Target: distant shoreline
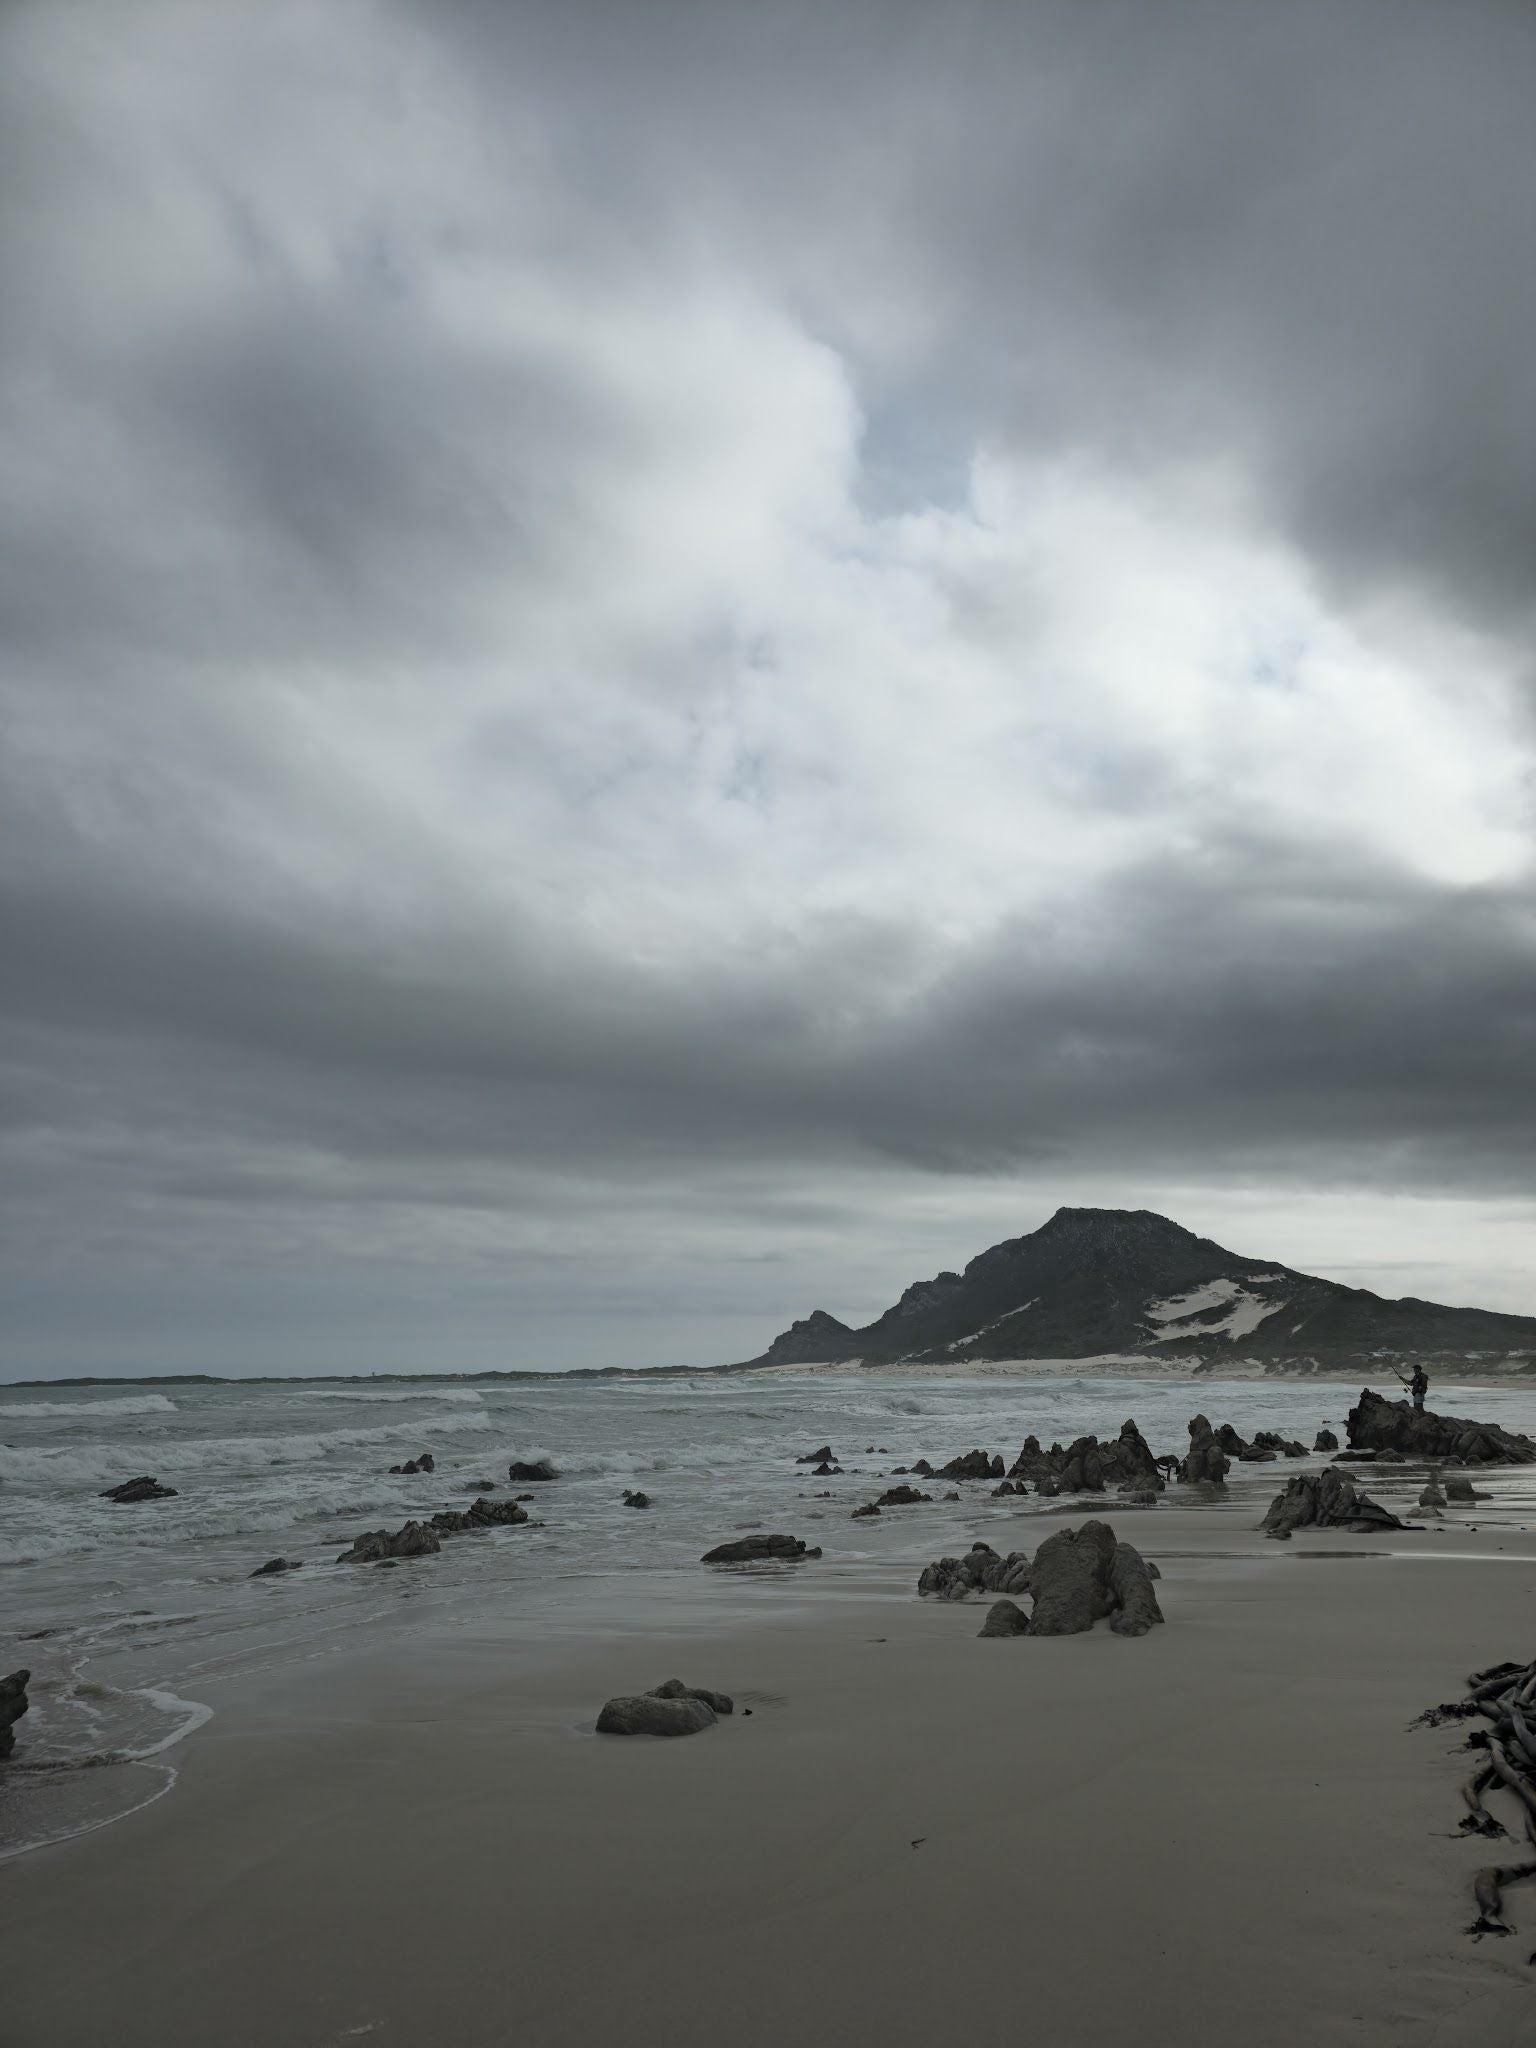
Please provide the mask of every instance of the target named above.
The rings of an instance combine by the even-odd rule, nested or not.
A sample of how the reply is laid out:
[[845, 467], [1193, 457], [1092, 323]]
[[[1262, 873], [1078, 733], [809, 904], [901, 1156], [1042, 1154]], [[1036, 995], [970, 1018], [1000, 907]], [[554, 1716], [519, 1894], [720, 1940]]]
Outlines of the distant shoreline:
[[[537, 1369], [490, 1369], [446, 1372], [231, 1374], [88, 1375], [0, 1380], [0, 1391], [131, 1386], [172, 1387], [314, 1384], [367, 1387], [410, 1385], [540, 1384], [555, 1381], [620, 1381], [760, 1375], [768, 1378], [853, 1372], [875, 1378], [967, 1378], [1056, 1379], [1088, 1376], [1180, 1380], [1276, 1380], [1327, 1383], [1393, 1377], [1370, 1359], [1351, 1358], [1328, 1364], [1263, 1362], [1249, 1358], [1226, 1361], [1143, 1357], [1131, 1353], [1082, 1357], [959, 1361], [952, 1364], [885, 1361], [864, 1365], [857, 1360], [768, 1363], [752, 1361], [722, 1365]], [[1536, 1382], [1536, 1365], [1523, 1357], [1518, 1366], [1493, 1356], [1429, 1360], [1432, 1379], [1472, 1384]]]

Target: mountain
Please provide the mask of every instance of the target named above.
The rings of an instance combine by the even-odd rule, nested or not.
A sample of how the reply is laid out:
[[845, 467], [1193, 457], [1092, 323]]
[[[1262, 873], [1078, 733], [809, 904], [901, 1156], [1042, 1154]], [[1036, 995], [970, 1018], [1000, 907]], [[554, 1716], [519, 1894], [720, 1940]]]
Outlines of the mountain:
[[1275, 1361], [1279, 1368], [1335, 1365], [1383, 1351], [1411, 1355], [1536, 1352], [1536, 1317], [1441, 1305], [1409, 1297], [1393, 1300], [1235, 1253], [1148, 1210], [1061, 1208], [1038, 1230], [984, 1250], [959, 1273], [946, 1271], [914, 1284], [874, 1322], [859, 1330], [818, 1309], [779, 1336], [753, 1364], [939, 1362], [1142, 1354], [1151, 1359], [1218, 1364], [1223, 1360]]

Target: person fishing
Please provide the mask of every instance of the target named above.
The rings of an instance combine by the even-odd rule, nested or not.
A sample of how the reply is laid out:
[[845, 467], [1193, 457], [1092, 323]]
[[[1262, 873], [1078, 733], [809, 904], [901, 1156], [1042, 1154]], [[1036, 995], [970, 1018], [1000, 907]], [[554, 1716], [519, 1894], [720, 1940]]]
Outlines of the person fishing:
[[1415, 1365], [1411, 1378], [1406, 1376], [1395, 1367], [1391, 1368], [1400, 1382], [1409, 1388], [1413, 1409], [1422, 1414], [1430, 1380], [1421, 1361]]

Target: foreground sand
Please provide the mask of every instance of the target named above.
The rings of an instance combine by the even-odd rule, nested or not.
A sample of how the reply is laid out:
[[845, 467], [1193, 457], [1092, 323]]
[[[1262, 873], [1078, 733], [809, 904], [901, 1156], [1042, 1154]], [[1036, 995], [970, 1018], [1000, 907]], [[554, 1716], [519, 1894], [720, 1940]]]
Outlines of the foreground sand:
[[[191, 1744], [177, 1791], [127, 1822], [0, 1869], [0, 2036], [9, 2048], [309, 2048], [309, 2044], [668, 2044], [1050, 2043], [1052, 2048], [1362, 2043], [1418, 2048], [1511, 2048], [1536, 2040], [1536, 1889], [1510, 1894], [1521, 1937], [1470, 1944], [1467, 1883], [1486, 1846], [1456, 1838], [1456, 1733], [1405, 1730], [1422, 1704], [1456, 1694], [1471, 1667], [1531, 1650], [1536, 1537], [1507, 1528], [1390, 1538], [1320, 1536], [1267, 1545], [1240, 1515], [1163, 1507], [1117, 1520], [1162, 1566], [1166, 1626], [1144, 1639], [976, 1640], [984, 1607], [916, 1602], [908, 1573], [840, 1582], [829, 1559], [820, 1606], [765, 1578], [735, 1578], [675, 1637], [631, 1625], [530, 1662], [513, 1619], [447, 1638], [425, 1623], [361, 1663], [295, 1665], [230, 1699]], [[755, 1710], [685, 1742], [603, 1739], [587, 1734], [603, 1697], [673, 1675], [732, 1691]]]

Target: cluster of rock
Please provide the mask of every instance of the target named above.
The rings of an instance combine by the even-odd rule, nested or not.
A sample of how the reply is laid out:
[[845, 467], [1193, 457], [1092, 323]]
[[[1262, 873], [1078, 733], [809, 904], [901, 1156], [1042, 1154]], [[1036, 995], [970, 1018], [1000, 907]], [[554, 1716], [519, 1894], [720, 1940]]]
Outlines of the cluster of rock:
[[1183, 1483], [1195, 1485], [1224, 1485], [1229, 1465], [1229, 1459], [1217, 1433], [1203, 1414], [1198, 1414], [1187, 1424], [1190, 1442], [1188, 1451], [1178, 1470], [1178, 1476]]
[[1033, 1435], [1027, 1438], [1008, 1475], [1012, 1481], [1030, 1480], [1042, 1495], [1103, 1490], [1112, 1486], [1130, 1491], [1158, 1493], [1165, 1484], [1157, 1462], [1133, 1419], [1126, 1419], [1117, 1438], [1101, 1442], [1092, 1434], [1075, 1439], [1064, 1451], [1058, 1443], [1045, 1452]]
[[414, 1475], [420, 1473], [432, 1473], [435, 1469], [435, 1460], [431, 1453], [422, 1453], [417, 1458], [389, 1467], [390, 1475]]
[[714, 1725], [720, 1716], [734, 1713], [734, 1702], [730, 1696], [708, 1689], [688, 1686], [680, 1679], [671, 1679], [645, 1694], [612, 1698], [603, 1706], [596, 1725], [598, 1733], [622, 1735], [646, 1735], [670, 1737], [692, 1734]]
[[1020, 1551], [1001, 1557], [987, 1545], [977, 1545], [962, 1559], [945, 1558], [926, 1568], [918, 1582], [919, 1593], [960, 1600], [974, 1590], [1029, 1595], [1034, 1605], [1027, 1618], [1010, 1597], [993, 1604], [981, 1635], [1061, 1635], [1085, 1632], [1106, 1617], [1114, 1633], [1139, 1636], [1164, 1619], [1152, 1584], [1157, 1572], [1131, 1544], [1118, 1541], [1109, 1525], [1092, 1519], [1079, 1528], [1058, 1530], [1040, 1545], [1032, 1559]]
[[883, 1509], [889, 1507], [931, 1503], [933, 1496], [905, 1484], [888, 1489], [875, 1501], [866, 1504], [854, 1510], [852, 1518], [857, 1519], [879, 1515]]
[[1494, 1425], [1417, 1410], [1408, 1401], [1392, 1401], [1366, 1388], [1347, 1418], [1348, 1442], [1357, 1459], [1362, 1453], [1385, 1454], [1432, 1463], [1470, 1465], [1536, 1463], [1536, 1440]]
[[707, 1564], [727, 1564], [768, 1561], [773, 1562], [791, 1562], [822, 1557], [820, 1546], [809, 1547], [801, 1540], [784, 1533], [756, 1534], [719, 1545], [704, 1555], [700, 1562]]
[[102, 1492], [99, 1497], [120, 1504], [136, 1504], [140, 1502], [177, 1496], [177, 1489], [162, 1486], [154, 1477], [145, 1475], [134, 1478]]
[[650, 1497], [642, 1491], [625, 1489], [622, 1499], [622, 1504], [633, 1509], [648, 1509], [652, 1504]]
[[28, 1669], [20, 1669], [0, 1679], [0, 1760], [9, 1757], [13, 1750], [15, 1742], [14, 1723], [29, 1711], [27, 1689], [31, 1675]]
[[797, 1457], [795, 1463], [812, 1465], [814, 1469], [813, 1476], [831, 1476], [842, 1473], [844, 1469], [829, 1445], [824, 1445], [817, 1450]]
[[1296, 1475], [1272, 1502], [1260, 1526], [1268, 1536], [1287, 1541], [1295, 1528], [1306, 1527], [1345, 1529], [1360, 1532], [1404, 1529], [1405, 1523], [1361, 1491], [1348, 1475], [1334, 1468], [1318, 1474]]
[[380, 1530], [362, 1532], [336, 1561], [343, 1563], [383, 1563], [439, 1553], [442, 1537], [500, 1526], [524, 1525], [529, 1518], [525, 1509], [513, 1500], [497, 1502], [479, 1496], [467, 1511], [447, 1510], [434, 1514], [427, 1521], [409, 1520], [396, 1532]]

